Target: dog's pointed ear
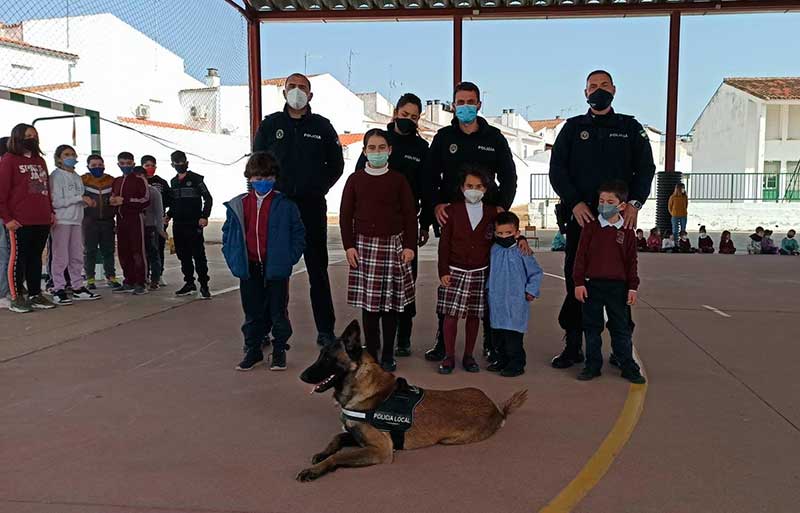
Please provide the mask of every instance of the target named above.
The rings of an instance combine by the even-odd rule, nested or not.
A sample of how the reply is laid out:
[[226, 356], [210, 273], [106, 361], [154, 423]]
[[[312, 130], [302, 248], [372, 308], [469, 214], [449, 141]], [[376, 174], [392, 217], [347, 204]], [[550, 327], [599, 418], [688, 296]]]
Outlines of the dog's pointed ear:
[[360, 360], [362, 351], [360, 326], [357, 320], [353, 320], [344, 331], [340, 338], [344, 345], [346, 351], [351, 360], [356, 361]]

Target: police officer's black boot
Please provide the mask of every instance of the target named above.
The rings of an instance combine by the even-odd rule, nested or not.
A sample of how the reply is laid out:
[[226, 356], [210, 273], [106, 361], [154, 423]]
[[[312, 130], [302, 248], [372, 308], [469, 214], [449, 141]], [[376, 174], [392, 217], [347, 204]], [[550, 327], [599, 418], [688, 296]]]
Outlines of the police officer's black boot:
[[412, 317], [406, 312], [399, 313], [397, 337], [397, 345], [394, 354], [397, 357], [407, 357], [411, 356], [411, 348], [410, 350], [411, 343], [412, 321]]
[[565, 369], [571, 367], [575, 364], [581, 363], [585, 360], [582, 348], [583, 337], [581, 331], [568, 331], [565, 336], [565, 347], [563, 351], [552, 359], [551, 363], [552, 367], [559, 369]]
[[429, 361], [442, 361], [446, 357], [443, 330], [443, 317], [439, 315], [435, 346], [425, 353], [425, 359]]

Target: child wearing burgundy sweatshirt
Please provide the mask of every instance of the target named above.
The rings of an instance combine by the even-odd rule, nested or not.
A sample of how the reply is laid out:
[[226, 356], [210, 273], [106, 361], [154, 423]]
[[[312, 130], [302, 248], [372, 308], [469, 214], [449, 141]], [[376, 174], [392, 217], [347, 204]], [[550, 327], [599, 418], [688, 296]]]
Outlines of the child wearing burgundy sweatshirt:
[[466, 318], [465, 348], [462, 361], [464, 370], [477, 373], [480, 369], [474, 358], [473, 353], [479, 326], [486, 313], [486, 283], [494, 234], [494, 223], [498, 213], [496, 207], [483, 203], [482, 199], [491, 183], [486, 172], [478, 168], [470, 168], [465, 173], [461, 188], [465, 201], [452, 202], [446, 209], [448, 220], [442, 229], [438, 250], [438, 265], [441, 284], [438, 290], [437, 313], [444, 316], [443, 326], [446, 356], [439, 368], [441, 374], [451, 374], [455, 366], [455, 348], [458, 319]]
[[145, 284], [147, 272], [147, 266], [144, 241], [144, 211], [149, 204], [150, 198], [149, 188], [142, 168], [135, 174], [134, 156], [128, 152], [121, 152], [118, 157], [118, 163], [123, 176], [115, 178], [112, 184], [112, 195], [109, 203], [116, 208], [116, 217], [117, 241], [119, 259], [124, 273], [124, 279], [123, 286], [112, 292], [132, 293], [136, 295], [146, 294]]
[[731, 255], [736, 253], [736, 249], [732, 240], [730, 231], [726, 230], [722, 232], [720, 242], [720, 246], [719, 253], [722, 254], [731, 254]]
[[604, 308], [607, 313], [613, 353], [622, 371], [622, 377], [636, 384], [642, 384], [646, 381], [632, 355], [631, 306], [636, 303], [639, 283], [635, 234], [632, 230], [623, 227], [624, 221], [620, 213], [625, 211], [628, 190], [625, 182], [610, 182], [599, 189], [598, 219], [583, 228], [574, 267], [575, 297], [582, 305], [584, 333], [586, 342], [586, 364], [577, 379], [587, 381], [600, 376], [603, 362], [601, 336], [604, 326]]
[[415, 299], [415, 290], [411, 266], [417, 243], [417, 219], [415, 199], [408, 181], [403, 175], [388, 168], [388, 161], [391, 150], [388, 133], [379, 129], [372, 129], [365, 134], [363, 147], [367, 160], [366, 167], [350, 175], [343, 190], [340, 212], [340, 225], [342, 240], [350, 268], [347, 299], [349, 305], [362, 309], [365, 342], [368, 353], [378, 361], [378, 350], [381, 346], [380, 331], [382, 331], [383, 341], [380, 360], [382, 368], [390, 372], [395, 371], [394, 346], [399, 316]]
[[698, 251], [703, 254], [713, 254], [715, 250], [714, 247], [714, 243], [710, 236], [708, 236], [705, 225], [701, 225], [699, 230], [698, 247]]

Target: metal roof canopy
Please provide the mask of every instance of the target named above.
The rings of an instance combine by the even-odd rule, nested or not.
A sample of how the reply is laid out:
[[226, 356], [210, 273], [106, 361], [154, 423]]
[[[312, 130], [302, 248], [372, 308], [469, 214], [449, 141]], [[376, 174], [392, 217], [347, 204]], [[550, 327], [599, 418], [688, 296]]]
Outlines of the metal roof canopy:
[[666, 125], [665, 171], [675, 171], [680, 35], [680, 23], [682, 15], [737, 14], [800, 11], [800, 0], [237, 0], [224, 0], [245, 17], [248, 23], [248, 54], [251, 121], [251, 137], [254, 138], [262, 118], [261, 83], [261, 49], [260, 26], [262, 22], [403, 21], [453, 20], [453, 84], [460, 82], [462, 74], [462, 24], [464, 19], [475, 20], [561, 19], [568, 18], [670, 16]]

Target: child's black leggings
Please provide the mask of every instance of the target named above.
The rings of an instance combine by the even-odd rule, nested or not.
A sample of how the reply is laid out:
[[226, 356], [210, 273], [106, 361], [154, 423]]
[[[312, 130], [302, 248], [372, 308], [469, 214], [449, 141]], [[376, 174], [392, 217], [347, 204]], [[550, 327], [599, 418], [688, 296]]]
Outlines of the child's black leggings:
[[[397, 330], [398, 318], [398, 312], [369, 312], [366, 310], [362, 310], [362, 314], [364, 331], [364, 338], [367, 350], [377, 361], [389, 361], [393, 360], [394, 344]], [[382, 326], [383, 342], [380, 360], [378, 357], [378, 349], [381, 348], [381, 328]]]

